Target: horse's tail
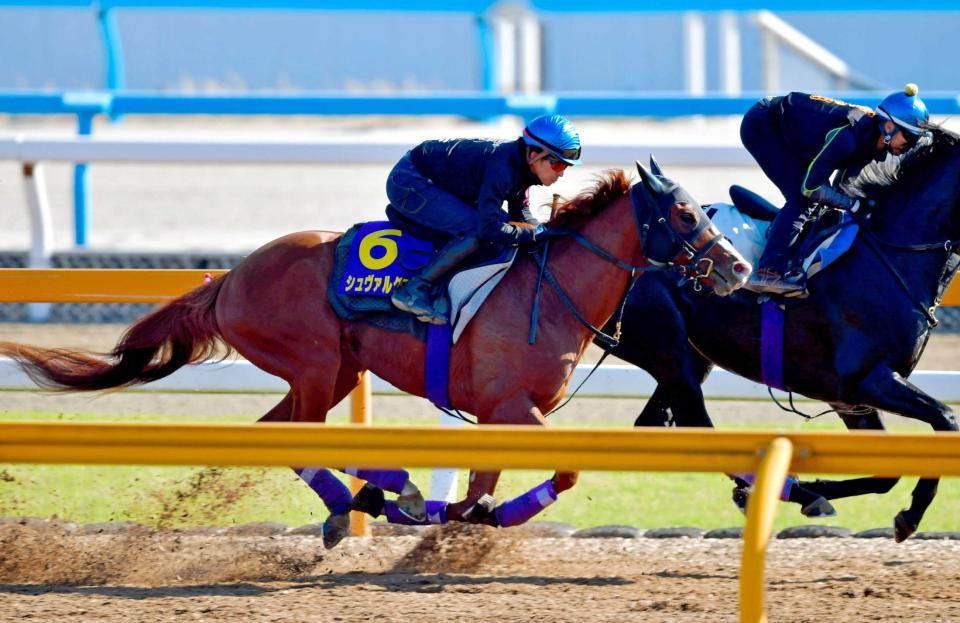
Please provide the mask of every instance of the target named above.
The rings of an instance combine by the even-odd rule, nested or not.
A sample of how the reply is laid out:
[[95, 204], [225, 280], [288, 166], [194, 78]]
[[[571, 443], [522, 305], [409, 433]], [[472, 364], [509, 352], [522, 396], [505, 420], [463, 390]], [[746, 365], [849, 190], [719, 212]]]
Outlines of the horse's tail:
[[111, 353], [105, 357], [72, 349], [48, 348], [5, 342], [0, 344], [0, 354], [13, 358], [39, 387], [60, 391], [95, 391], [144, 384], [167, 376], [185, 365], [228, 356], [233, 351], [222, 339], [215, 316], [215, 303], [226, 276], [199, 287], [159, 308], [129, 327]]

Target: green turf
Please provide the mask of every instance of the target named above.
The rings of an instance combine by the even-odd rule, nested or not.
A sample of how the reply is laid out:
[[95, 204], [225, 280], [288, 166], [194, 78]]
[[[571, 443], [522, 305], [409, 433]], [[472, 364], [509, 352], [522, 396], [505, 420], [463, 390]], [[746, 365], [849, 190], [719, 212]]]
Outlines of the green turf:
[[[228, 525], [257, 521], [278, 521], [292, 526], [321, 521], [327, 513], [311, 491], [288, 469], [94, 466], [0, 465], [0, 515], [53, 516], [81, 523], [117, 520], [171, 527], [207, 525]], [[581, 527], [609, 524], [625, 524], [639, 527], [696, 526], [708, 529], [743, 525], [743, 518], [730, 501], [731, 483], [723, 475], [583, 472], [579, 484], [537, 518], [565, 522]], [[855, 530], [889, 526], [897, 511], [909, 503], [909, 492], [917, 479], [907, 477], [890, 494], [836, 501], [839, 517], [814, 522], [802, 516], [797, 505], [784, 504], [779, 508], [776, 527], [815, 523], [846, 526]], [[960, 488], [954, 478], [942, 482], [939, 495], [924, 519], [923, 530], [960, 530]], [[548, 472], [508, 471], [502, 476], [497, 493], [499, 500], [516, 495], [548, 477]], [[104, 421], [103, 416], [41, 413], [5, 413], [4, 420]], [[842, 428], [827, 420], [808, 423], [780, 419], [774, 426], [779, 429], [830, 430]], [[413, 470], [414, 481], [427, 488], [430, 470]], [[171, 419], [143, 415], [122, 417], [122, 421], [158, 421]], [[205, 421], [201, 418], [178, 417], [176, 421]], [[378, 417], [378, 425], [400, 424]], [[218, 422], [232, 421], [221, 417]]]

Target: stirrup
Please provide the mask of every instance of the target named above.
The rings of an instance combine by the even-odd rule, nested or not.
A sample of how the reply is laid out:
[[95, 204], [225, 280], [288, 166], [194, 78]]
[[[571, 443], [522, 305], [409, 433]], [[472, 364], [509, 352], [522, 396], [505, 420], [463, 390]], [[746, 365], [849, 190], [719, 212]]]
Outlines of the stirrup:
[[446, 296], [440, 294], [435, 301], [431, 313], [416, 316], [418, 320], [432, 324], [440, 325], [449, 324], [450, 320], [450, 304]]
[[794, 279], [802, 279], [802, 275], [795, 278], [790, 278], [774, 273], [763, 274], [763, 271], [757, 271], [747, 282], [743, 287], [747, 290], [759, 293], [777, 294], [789, 297], [806, 296], [806, 289], [804, 284]]
[[427, 281], [418, 277], [414, 277], [399, 287], [390, 298], [391, 303], [400, 310], [413, 314], [419, 317], [434, 315], [434, 303], [430, 292], [432, 285]]

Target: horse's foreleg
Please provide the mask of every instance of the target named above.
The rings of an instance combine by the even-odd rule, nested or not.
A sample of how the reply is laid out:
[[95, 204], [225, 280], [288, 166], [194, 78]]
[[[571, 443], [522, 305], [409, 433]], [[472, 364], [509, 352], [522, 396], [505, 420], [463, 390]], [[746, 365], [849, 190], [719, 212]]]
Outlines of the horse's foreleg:
[[[487, 416], [478, 418], [483, 424], [546, 425], [546, 420], [539, 409], [528, 395], [522, 395], [500, 402]], [[448, 518], [452, 520], [464, 520], [469, 513], [476, 511], [475, 507], [478, 501], [485, 495], [492, 495], [500, 476], [500, 472], [483, 472], [471, 471], [466, 499], [449, 505], [447, 509]], [[575, 482], [576, 476], [564, 476], [564, 482]]]
[[[947, 406], [931, 397], [911, 384], [897, 373], [885, 368], [877, 368], [861, 383], [862, 402], [883, 410], [892, 412], [928, 423], [936, 431], [956, 431], [960, 430], [952, 410]], [[910, 507], [899, 512], [894, 520], [895, 541], [902, 542], [916, 531], [924, 514], [936, 495], [939, 479], [924, 478], [919, 480], [912, 493], [912, 501]]]

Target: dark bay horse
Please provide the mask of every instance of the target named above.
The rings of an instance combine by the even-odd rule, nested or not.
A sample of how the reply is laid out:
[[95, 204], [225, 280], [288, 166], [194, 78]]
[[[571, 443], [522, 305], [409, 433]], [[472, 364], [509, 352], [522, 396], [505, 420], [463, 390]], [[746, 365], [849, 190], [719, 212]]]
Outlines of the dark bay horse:
[[[215, 358], [220, 345], [232, 348], [260, 368], [289, 382], [290, 392], [260, 420], [324, 422], [328, 410], [347, 396], [367, 369], [406, 392], [425, 397], [425, 343], [410, 334], [383, 330], [361, 321], [344, 321], [335, 314], [327, 295], [339, 233], [316, 231], [289, 234], [258, 249], [222, 278], [198, 288], [131, 325], [109, 356], [0, 342], [0, 354], [14, 358], [41, 386], [68, 391], [92, 391], [146, 383], [167, 376], [182, 366]], [[749, 265], [678, 186], [661, 182], [640, 167], [645, 183], [637, 188], [638, 201], [633, 206], [629, 178], [621, 171], [606, 172], [593, 189], [561, 205], [549, 225], [574, 232], [570, 237], [551, 240], [547, 268], [583, 321], [597, 327], [607, 322], [622, 302], [633, 274], [653, 262], [686, 263], [719, 294], [729, 294], [749, 277]], [[523, 253], [451, 350], [449, 397], [453, 407], [474, 414], [480, 424], [546, 425], [544, 414], [558, 404], [577, 363], [594, 335], [567, 307], [555, 289], [543, 285], [535, 344], [527, 344], [539, 264]], [[467, 498], [447, 510], [449, 519], [459, 519], [484, 494], [492, 494], [500, 472], [472, 473]], [[574, 484], [576, 473], [558, 474], [565, 489]]]
[[[829, 403], [850, 429], [884, 429], [878, 409], [927, 422], [935, 431], [958, 431], [957, 423], [950, 408], [921, 391], [906, 380], [920, 358], [934, 321], [932, 313], [960, 261], [960, 137], [937, 127], [931, 145], [917, 149], [898, 169], [879, 164], [864, 188], [877, 201], [869, 220], [861, 223], [860, 234], [844, 258], [809, 282], [810, 298], [785, 304], [784, 378], [786, 389]], [[650, 372], [659, 385], [638, 419], [637, 425], [713, 426], [704, 404], [701, 386], [714, 364], [761, 383], [761, 308], [756, 295], [743, 290], [725, 299], [677, 287], [675, 281], [655, 275], [638, 283], [629, 294], [624, 315], [622, 341], [614, 354]], [[800, 483], [803, 488], [827, 499], [889, 491], [898, 478], [859, 478], [846, 481], [820, 481]], [[914, 533], [936, 492], [938, 479], [921, 479], [913, 491], [911, 505], [894, 518], [895, 538], [899, 543]]]

